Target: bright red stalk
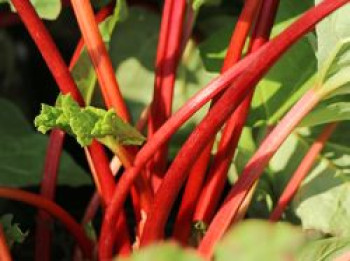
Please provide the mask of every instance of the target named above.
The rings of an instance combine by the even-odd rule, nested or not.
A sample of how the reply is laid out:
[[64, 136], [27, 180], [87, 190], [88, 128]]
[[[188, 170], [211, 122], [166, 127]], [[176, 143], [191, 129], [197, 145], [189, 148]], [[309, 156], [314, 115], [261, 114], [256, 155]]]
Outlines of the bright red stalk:
[[3, 261], [12, 261], [12, 259], [9, 247], [8, 248], [6, 237], [2, 226], [0, 222], [0, 260]]
[[[65, 133], [58, 129], [54, 129], [50, 134], [49, 144], [48, 142], [42, 181], [41, 179], [41, 185], [40, 194], [44, 197], [53, 201], [55, 193], [57, 177], [58, 171]], [[51, 216], [47, 214], [47, 212], [39, 210], [35, 234], [35, 260], [47, 261], [51, 259], [51, 230], [52, 220]]]
[[[209, 172], [208, 177], [198, 202], [195, 213], [194, 220], [201, 220], [208, 224], [209, 224], [215, 212], [227, 179], [227, 174], [233, 157], [237, 147], [240, 136], [248, 115], [254, 91], [253, 89], [249, 94], [227, 122], [222, 134], [217, 154], [215, 155], [214, 160]], [[273, 24], [279, 2], [279, 0], [267, 0], [262, 3], [262, 8], [256, 23], [251, 42], [251, 51], [254, 52], [260, 48], [264, 44], [268, 41]]]
[[[188, 181], [186, 185], [181, 204], [174, 227], [174, 237], [184, 244], [186, 244], [191, 231], [192, 218], [198, 198], [201, 202], [202, 199], [200, 195], [210, 157], [211, 152], [215, 139], [214, 137], [204, 149], [192, 168], [189, 175]], [[232, 36], [226, 57], [221, 71], [226, 71], [240, 60], [245, 42], [246, 42], [249, 32], [257, 15], [260, 4], [261, 1], [253, 0], [247, 0], [240, 16]], [[204, 219], [196, 219], [200, 221]], [[212, 103], [215, 104], [215, 99]]]
[[0, 197], [14, 200], [26, 203], [44, 210], [54, 217], [61, 221], [62, 223], [67, 229], [74, 237], [78, 243], [80, 247], [83, 252], [84, 256], [91, 259], [94, 247], [93, 248], [93, 244], [87, 236], [82, 228], [66, 211], [56, 204], [50, 200], [38, 195], [21, 190], [12, 188], [0, 187]]
[[108, 108], [114, 108], [117, 114], [126, 121], [130, 120], [129, 112], [123, 99], [117, 82], [112, 64], [106, 48], [101, 36], [98, 26], [96, 22], [91, 4], [89, 0], [72, 0], [71, 3], [77, 19], [85, 43], [95, 69], [104, 99]]
[[[150, 138], [170, 116], [172, 111], [173, 95], [174, 83], [175, 85], [176, 72], [181, 55], [181, 50], [183, 26], [186, 9], [186, 0], [166, 0], [164, 4], [159, 40], [157, 51], [155, 74], [156, 73], [154, 88], [154, 95], [150, 110], [148, 134]], [[154, 163], [150, 166], [155, 185], [155, 191], [158, 186], [167, 165], [167, 147], [166, 145], [156, 153]]]
[[305, 156], [290, 180], [287, 185], [280, 197], [277, 204], [270, 217], [270, 221], [276, 221], [280, 218], [287, 206], [294, 196], [302, 182], [311, 169], [320, 153], [326, 144], [328, 140], [336, 128], [337, 123], [332, 123], [327, 125], [317, 139], [312, 145]]
[[300, 99], [265, 139], [262, 143], [259, 148], [248, 163], [237, 181], [231, 190], [224, 203], [217, 213], [209, 227], [207, 232], [199, 246], [199, 250], [202, 255], [208, 258], [212, 255], [215, 243], [219, 240], [230, 225], [232, 220], [235, 216], [250, 189], [262, 174], [264, 169], [272, 157], [284, 141], [306, 114], [310, 112], [317, 104], [320, 101], [321, 97], [318, 93], [311, 89]]
[[[308, 11], [303, 15], [279, 36], [272, 41], [269, 49], [269, 53], [264, 52], [257, 63], [252, 65], [246, 73], [242, 74], [234, 85], [227, 90], [192, 133], [174, 160], [163, 180], [158, 192], [154, 199], [153, 204], [144, 228], [144, 232], [141, 241], [141, 245], [145, 245], [162, 237], [164, 227], [173, 204], [183, 183], [187, 179], [188, 170], [192, 163], [200, 153], [205, 146], [205, 141], [211, 139], [224, 123], [229, 116], [237, 107], [242, 100], [268, 70], [288, 48], [292, 44], [310, 30], [319, 21], [334, 10], [348, 2], [348, 0], [342, 0], [335, 2], [331, 0], [325, 0], [316, 7]], [[225, 222], [231, 222], [232, 217], [223, 215], [219, 218], [222, 226], [219, 226], [219, 233], [214, 233], [210, 239], [218, 240], [222, 234], [221, 231], [226, 229]], [[211, 253], [211, 247], [207, 238], [205, 247], [201, 251], [209, 251], [204, 254]], [[220, 219], [225, 216], [228, 221]], [[212, 227], [209, 227], [209, 230], [215, 231]], [[309, 104], [313, 104], [311, 100]]]

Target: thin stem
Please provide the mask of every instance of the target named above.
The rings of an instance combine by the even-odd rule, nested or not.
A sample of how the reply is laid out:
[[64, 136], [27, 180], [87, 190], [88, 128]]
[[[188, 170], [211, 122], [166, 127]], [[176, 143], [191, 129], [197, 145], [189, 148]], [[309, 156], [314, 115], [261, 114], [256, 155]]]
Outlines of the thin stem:
[[[148, 135], [150, 138], [170, 116], [172, 112], [173, 97], [176, 74], [177, 69], [182, 52], [181, 46], [183, 34], [183, 26], [186, 9], [186, 0], [166, 0], [164, 5], [157, 52], [155, 73], [154, 94], [150, 110]], [[154, 163], [150, 167], [155, 184], [154, 186], [156, 190], [167, 166], [167, 146], [165, 145], [155, 154]]]
[[0, 222], [0, 260], [3, 261], [12, 261], [12, 259], [9, 247], [8, 248], [6, 237], [4, 232], [3, 227]]
[[44, 210], [54, 217], [61, 221], [62, 223], [73, 236], [76, 240], [82, 250], [85, 257], [92, 259], [94, 249], [93, 244], [90, 239], [86, 236], [84, 231], [80, 225], [63, 209], [59, 206], [50, 200], [38, 195], [21, 190], [12, 188], [0, 187], [0, 197], [18, 201], [26, 203]]
[[[249, 94], [227, 122], [222, 134], [217, 153], [214, 158], [212, 166], [211, 166], [205, 186], [199, 198], [195, 213], [194, 220], [201, 220], [208, 224], [209, 224], [215, 212], [227, 179], [227, 174], [233, 157], [235, 153], [242, 130], [247, 119], [254, 90], [251, 90]], [[268, 41], [273, 24], [277, 11], [279, 0], [267, 0], [262, 3], [261, 11], [257, 20], [250, 44], [251, 44], [251, 52], [255, 52]]]
[[113, 108], [120, 117], [126, 121], [130, 120], [129, 112], [119, 89], [112, 64], [95, 19], [92, 7], [89, 0], [72, 0], [71, 3], [79, 25], [85, 43], [95, 69], [104, 99], [108, 108]]
[[[193, 214], [198, 200], [203, 200], [200, 195], [210, 157], [213, 144], [215, 139], [213, 138], [208, 144], [192, 167], [189, 176], [188, 181], [186, 185], [181, 204], [176, 220], [174, 228], [174, 237], [184, 244], [186, 244], [190, 234]], [[233, 32], [227, 54], [226, 55], [222, 69], [222, 72], [226, 71], [240, 60], [247, 37], [257, 15], [261, 1], [253, 0], [247, 0]], [[215, 104], [215, 99], [212, 103]], [[202, 220], [201, 218], [196, 220]]]
[[219, 240], [230, 225], [240, 207], [250, 190], [250, 189], [262, 174], [264, 169], [277, 150], [302, 119], [308, 113], [317, 105], [321, 98], [320, 94], [311, 89], [293, 106], [293, 107], [280, 122], [263, 141], [259, 148], [247, 164], [239, 178], [229, 193], [223, 205], [217, 213], [209, 227], [207, 232], [198, 248], [200, 254], [207, 258], [211, 257], [215, 243]]
[[[49, 144], [48, 142], [42, 181], [41, 179], [41, 184], [40, 195], [50, 200], [53, 200], [55, 194], [58, 171], [63, 145], [64, 137], [65, 136], [64, 132], [58, 129], [54, 129], [50, 134]], [[52, 234], [50, 229], [52, 222], [52, 218], [44, 211], [39, 210], [35, 234], [35, 260], [40, 261], [49, 261], [51, 258], [51, 242]]]
[[286, 208], [288, 204], [292, 199], [300, 186], [302, 182], [311, 169], [320, 153], [322, 151], [328, 140], [336, 128], [337, 123], [332, 123], [327, 125], [319, 136], [309, 149], [307, 153], [304, 157], [297, 169], [292, 176], [283, 192], [280, 197], [277, 204], [270, 217], [270, 221], [277, 221], [281, 216]]
[[144, 228], [144, 232], [141, 241], [141, 245], [145, 245], [163, 236], [163, 230], [172, 206], [180, 190], [183, 183], [187, 177], [189, 168], [205, 146], [207, 141], [211, 139], [224, 123], [225, 121], [237, 107], [252, 88], [287, 49], [291, 44], [296, 42], [299, 38], [311, 29], [316, 23], [333, 10], [349, 1], [343, 0], [335, 2], [330, 0], [325, 0], [320, 4], [305, 13], [279, 36], [272, 41], [270, 46], [275, 47], [260, 60], [249, 68], [249, 72], [244, 73], [240, 76], [235, 84], [228, 89], [191, 134], [177, 155], [164, 178], [157, 194], [154, 199], [153, 204]]

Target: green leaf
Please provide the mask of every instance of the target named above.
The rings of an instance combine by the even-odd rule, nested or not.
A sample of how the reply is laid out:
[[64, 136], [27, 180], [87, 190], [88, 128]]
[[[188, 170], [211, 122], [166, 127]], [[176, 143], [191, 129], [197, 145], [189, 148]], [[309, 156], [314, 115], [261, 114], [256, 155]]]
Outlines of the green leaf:
[[328, 98], [328, 97], [342, 94], [346, 94], [350, 92], [349, 88], [350, 76], [349, 77], [350, 69], [350, 38], [340, 40], [332, 51], [328, 58], [324, 63], [319, 73], [317, 81], [317, 86], [319, 90], [321, 90], [324, 97]]
[[[317, 84], [325, 97], [349, 93], [350, 71], [350, 34], [348, 29], [350, 24], [347, 18], [350, 14], [350, 5], [344, 5], [344, 6], [327, 17], [320, 23], [316, 27], [318, 49], [317, 54], [319, 73]], [[315, 0], [315, 4], [319, 4], [322, 0]]]
[[200, 261], [202, 260], [194, 250], [187, 249], [183, 249], [179, 246], [173, 243], [157, 243], [159, 244], [152, 245], [137, 251], [133, 253], [130, 257], [124, 258], [120, 257], [115, 259], [115, 261], [173, 261]]
[[220, 4], [222, 0], [192, 0], [192, 6], [195, 11], [197, 11], [204, 5], [218, 5]]
[[236, 225], [232, 230], [228, 232], [224, 238], [217, 246], [215, 254], [215, 261], [229, 261], [234, 259], [236, 261], [278, 261], [287, 260], [295, 255], [305, 241], [305, 238], [301, 230], [287, 223], [271, 223], [266, 221], [250, 220]]
[[[61, 11], [62, 7], [61, 0], [30, 0], [30, 1], [41, 18], [49, 20], [55, 20], [59, 15]], [[12, 11], [16, 11], [10, 0], [0, 0], [0, 3], [7, 3], [11, 5], [11, 7]]]
[[[12, 103], [0, 98], [0, 122], [5, 123], [0, 125], [0, 144], [1, 148], [0, 155], [0, 183], [4, 186], [18, 187], [31, 186], [36, 186], [40, 184], [48, 141], [47, 137], [36, 133], [22, 114]], [[90, 184], [91, 180], [81, 167], [77, 165], [67, 153], [63, 152], [60, 164], [58, 179], [58, 184], [74, 186], [78, 186]]]
[[345, 239], [333, 238], [329, 238], [327, 239], [323, 239], [310, 242], [304, 246], [302, 250], [298, 256], [297, 261], [332, 261], [344, 253], [350, 250], [350, 239], [346, 238]]
[[[319, 23], [316, 27], [317, 38], [318, 48], [317, 54], [318, 62], [318, 67], [321, 69], [326, 62], [330, 54], [338, 44], [342, 40], [350, 37], [350, 30], [349, 32], [350, 22], [348, 18], [350, 11], [350, 5], [344, 5], [343, 7], [328, 16]], [[315, 0], [315, 4], [318, 4], [322, 2], [322, 0]]]
[[301, 127], [309, 127], [337, 121], [350, 120], [350, 103], [346, 102], [339, 102], [335, 103], [323, 103], [305, 117], [299, 125]]
[[59, 128], [74, 136], [82, 147], [90, 144], [94, 138], [98, 139], [104, 142], [106, 137], [111, 137], [118, 143], [130, 145], [139, 145], [143, 143], [145, 139], [137, 130], [119, 118], [113, 110], [107, 111], [90, 106], [82, 108], [76, 103], [70, 95], [61, 95], [57, 101], [57, 106], [55, 107], [44, 105], [42, 107], [41, 114], [35, 118], [35, 125], [42, 134], [54, 128]]
[[17, 223], [13, 223], [13, 215], [9, 214], [7, 214], [0, 217], [0, 222], [3, 228], [7, 242], [10, 248], [15, 244], [13, 243], [23, 243], [27, 236], [28, 236], [29, 232], [22, 232], [22, 231]]
[[[81, 53], [77, 62], [73, 68], [72, 75], [84, 99], [86, 105], [90, 105], [97, 82], [97, 77], [93, 66], [86, 48], [84, 48]], [[107, 18], [103, 22], [99, 24], [99, 29], [107, 49], [109, 49], [109, 45], [111, 40], [111, 36], [115, 28], [118, 23], [123, 21], [127, 18], [128, 14], [128, 9], [125, 0], [118, 0], [115, 7], [113, 14]]]

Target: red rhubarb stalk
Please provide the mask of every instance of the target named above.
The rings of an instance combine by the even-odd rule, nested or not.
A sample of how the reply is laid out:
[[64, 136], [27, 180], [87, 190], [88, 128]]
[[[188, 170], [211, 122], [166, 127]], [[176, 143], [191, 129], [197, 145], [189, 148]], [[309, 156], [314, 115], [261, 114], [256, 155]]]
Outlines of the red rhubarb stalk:
[[[50, 137], [47, 149], [43, 174], [41, 184], [40, 195], [48, 199], [53, 200], [55, 195], [56, 186], [58, 170], [62, 151], [65, 133], [59, 129], [55, 129], [50, 133]], [[52, 234], [51, 232], [52, 220], [51, 216], [44, 211], [39, 210], [38, 214], [38, 218], [36, 223], [35, 240], [36, 241], [35, 248], [35, 260], [47, 261], [51, 260], [51, 242]]]
[[107, 108], [113, 108], [120, 117], [126, 121], [131, 120], [125, 103], [123, 99], [117, 82], [112, 64], [95, 19], [91, 4], [89, 0], [72, 0], [71, 3], [79, 25], [85, 43], [96, 72], [101, 89]]
[[83, 252], [84, 256], [90, 259], [92, 258], [94, 249], [93, 244], [90, 239], [86, 236], [84, 231], [80, 225], [63, 209], [59, 206], [50, 200], [46, 199], [46, 198], [32, 193], [17, 189], [12, 188], [0, 187], [0, 197], [18, 201], [23, 202], [44, 210], [62, 223], [73, 236], [76, 240], [80, 247]]
[[[208, 144], [192, 167], [186, 185], [181, 204], [176, 220], [174, 228], [174, 237], [184, 244], [186, 244], [191, 231], [192, 218], [197, 201], [203, 198], [198, 196], [200, 195], [210, 157], [211, 152], [215, 139], [212, 139]], [[247, 0], [240, 16], [232, 36], [228, 50], [222, 69], [223, 72], [234, 65], [240, 60], [245, 42], [246, 42], [249, 32], [257, 15], [261, 1], [251, 0]], [[195, 219], [199, 221], [204, 219]], [[214, 99], [213, 104], [216, 103]]]
[[12, 259], [10, 251], [7, 243], [6, 236], [5, 234], [2, 226], [0, 222], [0, 260], [5, 261], [12, 261]]
[[311, 169], [320, 153], [326, 144], [328, 140], [336, 128], [337, 123], [332, 123], [327, 125], [319, 136], [309, 149], [307, 153], [304, 157], [297, 169], [292, 176], [282, 194], [281, 195], [275, 208], [271, 214], [270, 219], [272, 221], [278, 221], [281, 216], [286, 208], [288, 204], [292, 199], [300, 186], [302, 182]]
[[[158, 47], [157, 52], [155, 71], [154, 95], [150, 110], [148, 135], [150, 138], [170, 116], [172, 112], [173, 97], [176, 74], [177, 69], [181, 55], [181, 47], [183, 32], [183, 27], [186, 10], [186, 0], [166, 0], [164, 4]], [[167, 162], [167, 147], [165, 144], [155, 155], [154, 161], [150, 168], [155, 188], [157, 188], [166, 168]]]
[[[164, 178], [157, 194], [154, 199], [153, 204], [144, 228], [144, 232], [141, 241], [141, 245], [145, 245], [163, 237], [163, 230], [172, 206], [180, 190], [183, 183], [187, 178], [188, 170], [192, 163], [198, 156], [207, 143], [220, 128], [226, 120], [248, 93], [268, 70], [288, 48], [292, 44], [311, 29], [320, 20], [334, 10], [348, 2], [345, 0], [335, 2], [330, 0], [325, 0], [320, 4], [305, 13], [278, 37], [271, 42], [272, 47], [269, 53], [250, 67], [248, 72], [242, 74], [235, 83], [234, 85], [227, 89], [223, 95], [189, 137], [173, 162]], [[310, 95], [310, 103], [311, 105], [313, 96]], [[221, 219], [222, 224], [226, 224]], [[221, 237], [215, 237], [216, 240]]]
[[[252, 90], [242, 103], [233, 114], [226, 124], [222, 134], [217, 153], [214, 158], [214, 160], [209, 172], [208, 177], [200, 197], [195, 211], [194, 220], [202, 221], [209, 224], [215, 212], [227, 179], [227, 173], [238, 144], [240, 136], [248, 115], [250, 106], [254, 91]], [[271, 31], [279, 2], [279, 0], [268, 0], [263, 2], [260, 14], [257, 20], [256, 26], [254, 30], [251, 42], [251, 51], [254, 52], [267, 42]]]

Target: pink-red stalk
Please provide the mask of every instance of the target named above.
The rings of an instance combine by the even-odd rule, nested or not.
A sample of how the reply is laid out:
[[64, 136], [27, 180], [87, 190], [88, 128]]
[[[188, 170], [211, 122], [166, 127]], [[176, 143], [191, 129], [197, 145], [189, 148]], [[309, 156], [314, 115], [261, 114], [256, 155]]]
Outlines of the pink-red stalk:
[[[153, 101], [152, 101], [150, 109], [148, 136], [151, 137], [170, 116], [172, 112], [173, 97], [176, 74], [177, 69], [181, 55], [181, 46], [183, 34], [183, 27], [186, 10], [186, 0], [166, 0], [164, 4], [159, 40], [157, 51], [155, 70], [156, 75], [155, 77]], [[165, 144], [155, 155], [153, 164], [150, 165], [150, 170], [154, 184], [154, 189], [156, 190], [160, 183], [167, 165], [167, 147]]]
[[128, 121], [130, 120], [128, 109], [122, 97], [112, 64], [98, 27], [91, 4], [89, 0], [72, 0], [71, 3], [79, 25], [85, 43], [92, 62], [94, 66], [100, 86], [107, 108], [113, 108], [116, 112], [123, 120]]
[[336, 128], [337, 123], [332, 123], [327, 125], [319, 136], [309, 149], [307, 153], [292, 176], [282, 194], [281, 195], [275, 208], [271, 214], [270, 219], [272, 221], [278, 221], [289, 203], [292, 199], [300, 186], [302, 182], [311, 169], [320, 153], [326, 144], [328, 140]]
[[[144, 228], [144, 232], [141, 238], [141, 245], [146, 245], [163, 236], [163, 230], [172, 206], [178, 194], [183, 183], [187, 179], [188, 170], [192, 163], [204, 148], [207, 140], [211, 139], [224, 123], [225, 121], [236, 108], [248, 93], [268, 70], [288, 48], [292, 44], [312, 28], [320, 20], [332, 11], [348, 2], [344, 0], [337, 2], [326, 0], [317, 6], [304, 13], [301, 17], [288, 28], [278, 37], [273, 40], [271, 44], [274, 48], [260, 60], [239, 77], [235, 84], [229, 88], [227, 90], [189, 137], [173, 162], [163, 180], [157, 194], [154, 199], [153, 204]], [[213, 235], [215, 241], [221, 237], [221, 231], [226, 231], [225, 221], [221, 219], [222, 215], [220, 219], [221, 224], [218, 228], [220, 232]], [[311, 104], [315, 96], [310, 95], [307, 106]], [[211, 254], [211, 245], [207, 244], [203, 250], [209, 249], [208, 253]], [[228, 216], [226, 222], [230, 222], [232, 217]]]

